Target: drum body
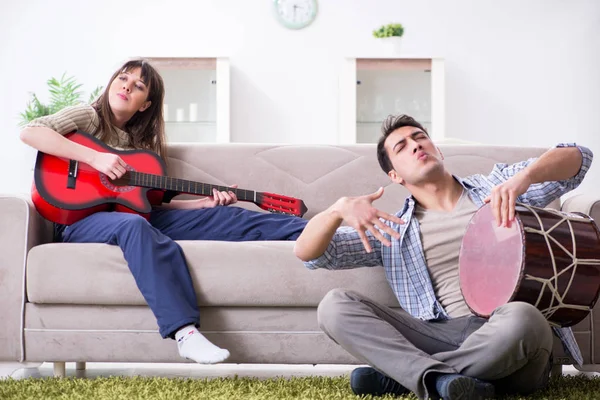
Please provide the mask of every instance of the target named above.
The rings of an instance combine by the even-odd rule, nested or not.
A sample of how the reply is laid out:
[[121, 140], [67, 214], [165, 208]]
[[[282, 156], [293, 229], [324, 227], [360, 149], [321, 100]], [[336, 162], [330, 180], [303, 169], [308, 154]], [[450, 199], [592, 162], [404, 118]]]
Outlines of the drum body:
[[471, 219], [462, 242], [459, 257], [459, 273], [461, 290], [469, 309], [478, 316], [487, 317], [498, 307], [512, 301], [522, 301], [535, 305], [552, 325], [565, 327], [575, 325], [587, 316], [597, 300], [600, 290], [600, 233], [594, 221], [586, 215], [566, 213], [517, 204], [516, 217], [510, 228], [498, 227], [489, 204], [478, 210]]

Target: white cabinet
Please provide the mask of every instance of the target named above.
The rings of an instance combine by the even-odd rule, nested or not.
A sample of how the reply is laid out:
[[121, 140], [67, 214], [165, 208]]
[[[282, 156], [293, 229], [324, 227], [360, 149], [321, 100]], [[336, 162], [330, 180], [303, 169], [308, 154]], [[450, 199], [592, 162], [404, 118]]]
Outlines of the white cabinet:
[[340, 76], [339, 125], [340, 129], [339, 144], [368, 143], [376, 143], [381, 135], [381, 126], [384, 119], [389, 115], [408, 114], [421, 123], [435, 141], [439, 141], [445, 139], [444, 90], [444, 60], [435, 58], [351, 58], [345, 59]]
[[165, 84], [164, 114], [166, 135], [168, 142], [203, 142], [226, 143], [230, 141], [230, 73], [229, 60], [225, 58], [147, 58], [160, 72]]

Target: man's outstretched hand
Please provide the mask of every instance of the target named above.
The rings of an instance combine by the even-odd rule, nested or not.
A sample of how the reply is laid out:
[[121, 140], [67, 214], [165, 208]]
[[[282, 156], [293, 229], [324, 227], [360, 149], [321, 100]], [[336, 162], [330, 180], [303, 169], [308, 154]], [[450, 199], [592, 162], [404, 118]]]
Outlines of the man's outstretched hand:
[[383, 186], [375, 192], [371, 194], [355, 197], [345, 197], [338, 200], [337, 210], [344, 221], [358, 232], [364, 247], [367, 252], [372, 252], [366, 233], [367, 231], [371, 232], [383, 245], [390, 246], [391, 244], [376, 227], [387, 233], [392, 237], [399, 239], [400, 235], [390, 227], [380, 220], [379, 218], [399, 224], [406, 223], [401, 219], [373, 207], [372, 202], [378, 199], [383, 195], [384, 191]]

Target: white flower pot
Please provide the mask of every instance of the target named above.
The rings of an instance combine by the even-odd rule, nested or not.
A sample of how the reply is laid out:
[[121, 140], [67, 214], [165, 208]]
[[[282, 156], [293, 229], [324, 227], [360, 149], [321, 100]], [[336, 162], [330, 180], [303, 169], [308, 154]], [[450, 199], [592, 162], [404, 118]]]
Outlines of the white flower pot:
[[380, 38], [376, 39], [382, 43], [383, 51], [386, 55], [392, 56], [396, 56], [400, 55], [401, 51], [402, 38], [398, 36], [391, 36], [393, 37]]

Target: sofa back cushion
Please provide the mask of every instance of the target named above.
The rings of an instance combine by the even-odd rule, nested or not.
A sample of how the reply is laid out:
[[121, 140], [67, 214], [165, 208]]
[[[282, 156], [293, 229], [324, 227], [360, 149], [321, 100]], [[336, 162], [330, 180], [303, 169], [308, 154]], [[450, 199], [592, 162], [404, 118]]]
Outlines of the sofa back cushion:
[[[169, 146], [169, 175], [200, 182], [223, 185], [238, 184], [239, 188], [264, 192], [271, 192], [303, 199], [309, 209], [304, 218], [309, 218], [322, 211], [342, 196], [356, 196], [374, 192], [381, 186], [385, 187], [384, 195], [375, 203], [377, 207], [392, 214], [401, 208], [408, 193], [404, 187], [392, 183], [378, 165], [375, 144], [362, 144], [342, 146], [312, 145], [217, 144], [179, 144]], [[474, 174], [488, 174], [496, 163], [514, 163], [541, 155], [547, 149], [494, 146], [466, 145], [439, 146], [445, 158], [445, 164], [451, 173], [463, 177]], [[251, 203], [241, 202], [240, 206], [252, 209], [259, 209]], [[552, 204], [555, 209], [559, 202]]]

